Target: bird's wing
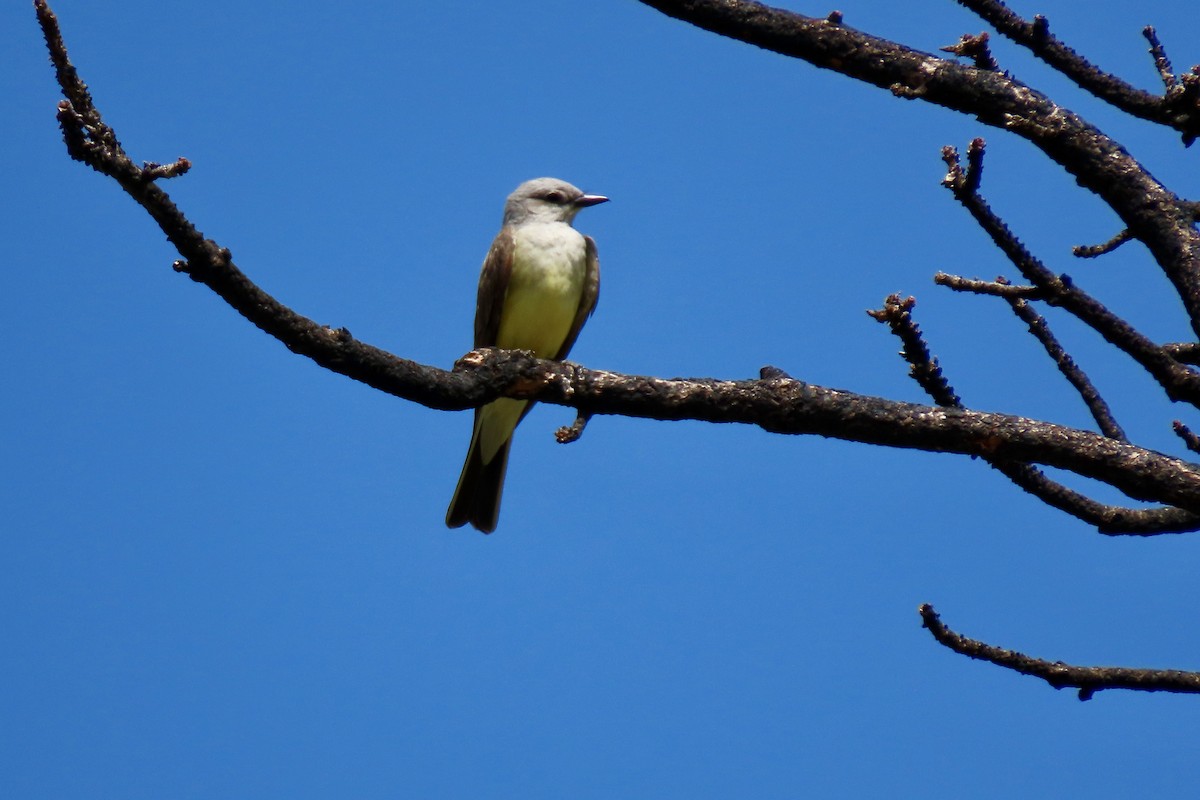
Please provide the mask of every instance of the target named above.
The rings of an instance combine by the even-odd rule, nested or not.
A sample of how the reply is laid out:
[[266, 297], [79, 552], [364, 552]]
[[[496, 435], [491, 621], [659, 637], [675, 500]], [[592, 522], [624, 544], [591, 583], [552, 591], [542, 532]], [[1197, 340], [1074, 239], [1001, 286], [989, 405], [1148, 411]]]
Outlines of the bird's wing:
[[482, 266], [478, 290], [474, 337], [474, 347], [495, 346], [499, 331], [504, 303], [512, 268], [515, 241], [511, 228], [502, 229], [495, 239]]
[[554, 356], [554, 360], [562, 360], [567, 356], [578, 336], [584, 324], [593, 312], [598, 302], [600, 278], [597, 248], [592, 237], [584, 236], [586, 247], [586, 260], [584, 284], [580, 304], [571, 327], [558, 353]]

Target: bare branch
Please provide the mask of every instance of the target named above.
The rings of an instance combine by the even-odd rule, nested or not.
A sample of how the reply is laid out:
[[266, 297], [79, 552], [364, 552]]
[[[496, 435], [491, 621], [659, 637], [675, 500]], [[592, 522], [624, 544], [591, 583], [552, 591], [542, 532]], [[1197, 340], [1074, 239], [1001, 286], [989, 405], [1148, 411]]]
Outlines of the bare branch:
[[1084, 667], [1034, 658], [1015, 651], [1001, 648], [962, 636], [946, 627], [931, 604], [924, 604], [918, 609], [924, 625], [939, 643], [958, 653], [974, 659], [988, 661], [999, 666], [1044, 680], [1056, 689], [1069, 688], [1078, 689], [1080, 701], [1090, 700], [1097, 691], [1112, 689], [1126, 689], [1150, 692], [1200, 693], [1200, 672], [1114, 667]]
[[1110, 239], [1100, 245], [1078, 245], [1071, 249], [1074, 256], [1082, 258], [1092, 258], [1112, 252], [1120, 246], [1133, 238], [1132, 232], [1128, 229], [1123, 229]]
[[1193, 452], [1200, 453], [1200, 437], [1192, 431], [1189, 427], [1179, 420], [1175, 420], [1172, 426], [1174, 431], [1181, 439], [1189, 450]]
[[996, 70], [1000, 68], [992, 55], [988, 44], [989, 36], [985, 31], [976, 36], [965, 33], [957, 44], [939, 48], [944, 52], [949, 52], [958, 56], [971, 58], [975, 67], [986, 70]]
[[181, 176], [187, 173], [191, 168], [191, 163], [187, 158], [181, 157], [174, 162], [165, 165], [154, 162], [144, 162], [142, 168], [143, 172], [148, 178], [153, 179], [163, 178], [167, 179]]
[[1200, 343], [1190, 342], [1184, 343], [1171, 343], [1163, 345], [1162, 349], [1170, 356], [1181, 363], [1196, 365], [1200, 365]]
[[[1181, 124], [1194, 123], [1200, 113], [1200, 68], [1194, 66], [1190, 72], [1182, 75], [1176, 75], [1154, 28], [1148, 25], [1142, 31], [1150, 46], [1150, 53], [1165, 89], [1163, 101], [1163, 109]], [[1200, 134], [1193, 130], [1183, 132], [1183, 141], [1185, 146], [1190, 146]]]
[[[1026, 324], [1085, 402], [1104, 435], [1025, 418], [965, 409], [911, 316], [915, 300], [891, 295], [873, 316], [900, 338], [913, 377], [940, 407], [892, 401], [803, 383], [772, 367], [763, 367], [758, 380], [664, 379], [602, 371], [491, 348], [469, 352], [449, 371], [400, 358], [355, 339], [348, 330], [318, 324], [278, 302], [241, 272], [227, 249], [204, 237], [156, 182], [188, 173], [189, 159], [136, 166], [105, 122], [70, 61], [55, 18], [44, 0], [34, 1], [63, 93], [57, 115], [69, 155], [114, 180], [150, 214], [182, 256], [172, 267], [211, 289], [254, 325], [316, 364], [398, 397], [438, 409], [466, 409], [506, 396], [576, 408], [575, 422], [555, 432], [559, 442], [576, 441], [594, 414], [752, 424], [774, 433], [819, 435], [870, 444], [978, 456], [1037, 498], [1112, 535], [1148, 535], [1200, 530], [1200, 465], [1130, 444], [1100, 394], [1028, 302], [1038, 299], [1066, 309], [1144, 367], [1172, 399], [1200, 405], [1200, 373], [1184, 365], [1200, 362], [1200, 345], [1188, 342], [1160, 347], [1033, 256], [980, 196], [984, 140], [972, 140], [964, 170], [953, 147], [943, 151], [949, 172], [944, 182], [1031, 285], [1011, 286], [1005, 278], [985, 282], [939, 272], [934, 281], [957, 291], [1003, 297]], [[641, 0], [646, 4], [719, 33], [808, 61], [893, 91], [959, 111], [1028, 139], [1111, 206], [1127, 227], [1106, 243], [1074, 248], [1078, 257], [1100, 256], [1135, 238], [1145, 243], [1180, 295], [1194, 331], [1200, 336], [1200, 203], [1180, 200], [1151, 177], [1125, 150], [1080, 118], [997, 69], [984, 33], [942, 49], [974, 60], [973, 68], [846, 29], [839, 11], [817, 21], [745, 0]], [[1086, 88], [1124, 110], [1181, 131], [1188, 142], [1200, 132], [1200, 68], [1176, 77], [1152, 28], [1145, 29], [1166, 93], [1156, 98], [1100, 71], [1050, 35], [1044, 17], [1027, 24], [996, 0], [958, 0]], [[1075, 666], [1038, 659], [964, 637], [945, 627], [931, 605], [922, 605], [922, 621], [937, 641], [956, 652], [1045, 680], [1055, 688], [1076, 687], [1083, 701], [1106, 689], [1200, 693], [1200, 672]], [[1103, 482], [1134, 498], [1167, 505], [1136, 510], [1102, 504], [1048, 478], [1039, 463]], [[1178, 420], [1174, 429], [1192, 452], [1200, 452], [1200, 438]]]
[[1007, 298], [1010, 306], [1018, 317], [1027, 325], [1030, 332], [1043, 346], [1065, 378], [1078, 392], [1104, 435], [1123, 441], [1127, 440], [1123, 430], [1115, 420], [1109, 407], [1085, 373], [1061, 346], [1050, 330], [1046, 320], [1021, 298]]
[[1157, 70], [1166, 90], [1170, 90], [1178, 84], [1170, 62], [1155, 30], [1152, 26], [1146, 26], [1142, 32], [1150, 46], [1150, 52]]
[[557, 442], [563, 444], [572, 443], [578, 440], [582, 435], [591, 415], [579, 410], [575, 421], [569, 426], [563, 426], [557, 429], [555, 433], [555, 438]]
[[912, 318], [911, 311], [915, 304], [915, 299], [911, 297], [903, 300], [895, 293], [885, 299], [884, 307], [879, 310], [868, 311], [868, 315], [880, 322], [889, 325], [891, 331], [904, 343], [901, 355], [910, 365], [910, 374], [934, 401], [941, 406], [959, 408], [963, 407], [960, 398], [949, 383], [936, 359], [929, 351], [918, 325]]
[[[1050, 33], [1048, 20], [1039, 14], [1032, 22], [1025, 21], [998, 0], [957, 0], [961, 5], [975, 13], [995, 28], [1000, 34], [1027, 48], [1036, 56], [1090, 93], [1131, 115], [1176, 129], [1182, 134], [1186, 144], [1200, 134], [1200, 107], [1194, 106], [1181, 114], [1167, 99], [1139, 89], [1109, 73], [1102, 71]], [[1151, 27], [1143, 31], [1151, 43], [1151, 53], [1168, 89], [1174, 84], [1174, 77], [1167, 78], [1171, 67]]]
[[[986, 462], [1021, 488], [1047, 504], [1094, 526], [1102, 533], [1108, 535], [1137, 535], [1144, 536], [1193, 531], [1200, 522], [1200, 515], [1177, 508], [1134, 509], [1102, 504], [1052, 480], [1030, 464], [985, 456]], [[891, 295], [881, 310], [868, 312], [876, 320], [887, 324], [904, 345], [901, 355], [910, 363], [910, 374], [935, 401], [946, 407], [962, 408], [961, 402], [928, 349], [919, 328], [910, 313], [916, 302], [911, 298], [902, 301], [898, 295]]]
[[[1134, 498], [1171, 505], [1200, 514], [1200, 466], [1084, 431], [1017, 417], [896, 402], [811, 385], [779, 376], [755, 381], [673, 380], [623, 375], [538, 359], [519, 352], [488, 350], [470, 352], [451, 372], [397, 357], [355, 339], [346, 330], [321, 325], [282, 305], [247, 278], [234, 264], [230, 251], [203, 237], [155, 181], [156, 167], [136, 167], [107, 127], [67, 57], [53, 14], [42, 0], [37, 0], [38, 13], [66, 98], [58, 112], [70, 155], [113, 179], [149, 213], [183, 257], [173, 267], [210, 288], [240, 314], [298, 354], [309, 357], [322, 366], [393, 395], [437, 409], [474, 408], [499, 396], [530, 399], [576, 408], [582, 415], [615, 414], [666, 420], [686, 419], [753, 424], [778, 433], [817, 434], [867, 443], [1049, 465], [1108, 483]], [[1073, 297], [1066, 282], [1055, 279], [1040, 287], [1060, 302]], [[841, 29], [822, 21], [826, 31]]]
[[355, 339], [346, 331], [320, 325], [288, 309], [249, 280], [234, 263], [228, 250], [202, 237], [155, 182], [141, 179], [138, 167], [127, 168], [127, 157], [115, 150], [89, 150], [83, 154], [94, 167], [114, 177], [152, 215], [184, 258], [175, 267], [210, 288], [246, 318], [296, 352], [327, 368], [396, 396], [439, 409], [474, 408], [499, 396], [533, 399], [602, 414], [618, 414], [667, 420], [684, 419], [755, 424], [780, 433], [814, 433], [868, 443], [1044, 463], [1110, 483], [1135, 498], [1167, 503], [1200, 512], [1200, 469], [1179, 460], [1077, 430], [1005, 415], [945, 410], [867, 397], [782, 379], [764, 381], [666, 380], [596, 371], [504, 351], [477, 351], [461, 361], [453, 373], [399, 358]]
[[1099, 533], [1110, 536], [1147, 536], [1191, 532], [1200, 524], [1200, 515], [1180, 508], [1166, 507], [1136, 509], [1100, 503], [1054, 481], [1032, 465], [991, 460], [987, 462], [1017, 486], [1046, 504], [1095, 527]]
[[953, 291], [1008, 298], [1045, 299], [1045, 292], [1035, 286], [1025, 285], [1014, 285], [1001, 278], [991, 281], [967, 278], [938, 271], [934, 276], [935, 284], [949, 288]]
[[68, 103], [82, 115], [79, 121], [81, 125], [100, 128], [97, 134], [105, 136], [107, 145], [119, 147], [110, 129], [102, 125], [87, 86], [82, 80], [69, 60], [56, 17], [44, 0], [34, 0], [35, 10], [47, 44], [51, 60], [55, 68], [58, 84], [62, 89]]
[[981, 186], [983, 166], [983, 158], [986, 147], [985, 140], [977, 137], [969, 143], [967, 153], [968, 166], [965, 171], [961, 168], [958, 150], [952, 146], [943, 146], [941, 153], [942, 160], [946, 163], [948, 171], [942, 181], [942, 185], [965, 194], [976, 194]]
[[[643, 4], [712, 32], [798, 59], [889, 90], [901, 97], [916, 98], [952, 109], [1025, 138], [1074, 176], [1078, 184], [1100, 196], [1149, 251], [1176, 288], [1193, 329], [1200, 338], [1200, 234], [1183, 202], [1140, 166], [1126, 150], [1077, 115], [1005, 73], [975, 68], [862, 33], [748, 0], [641, 0]], [[1186, 118], [1185, 130], [1200, 130], [1200, 117], [1177, 112], [1171, 119]]]
[[[943, 148], [943, 157], [953, 165], [943, 182], [1026, 279], [1045, 293], [1047, 301], [1070, 312], [1140, 364], [1162, 387], [1172, 400], [1184, 400], [1196, 405], [1200, 404], [1200, 374], [1179, 363], [1131, 325], [1074, 285], [1067, 275], [1056, 276], [1031, 254], [975, 190], [972, 178], [977, 172], [970, 169], [965, 173], [957, 167], [957, 155], [953, 148]], [[971, 152], [983, 153], [976, 140], [972, 144]]]

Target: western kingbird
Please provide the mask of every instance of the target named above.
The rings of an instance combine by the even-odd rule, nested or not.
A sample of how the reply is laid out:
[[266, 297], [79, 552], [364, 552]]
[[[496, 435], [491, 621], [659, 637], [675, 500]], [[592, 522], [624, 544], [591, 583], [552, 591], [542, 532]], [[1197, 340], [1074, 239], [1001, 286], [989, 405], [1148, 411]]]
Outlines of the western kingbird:
[[[586, 194], [571, 184], [550, 177], [524, 182], [506, 199], [502, 227], [483, 262], [478, 290], [473, 346], [529, 350], [540, 358], [559, 360], [565, 358], [596, 304], [599, 290], [599, 266], [595, 242], [570, 226], [580, 209], [608, 201], [607, 197]], [[495, 530], [513, 431], [532, 405], [529, 401], [500, 398], [476, 410], [469, 452], [446, 516], [446, 525], [454, 529], [468, 523], [487, 534]]]

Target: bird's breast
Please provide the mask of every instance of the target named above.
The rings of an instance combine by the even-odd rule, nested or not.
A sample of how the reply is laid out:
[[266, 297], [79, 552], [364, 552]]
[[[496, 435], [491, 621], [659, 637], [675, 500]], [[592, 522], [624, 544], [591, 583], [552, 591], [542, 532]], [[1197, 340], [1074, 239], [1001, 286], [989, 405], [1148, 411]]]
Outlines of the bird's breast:
[[538, 357], [551, 358], [557, 354], [572, 326], [582, 298], [586, 269], [586, 246], [583, 236], [565, 223], [523, 224], [515, 235], [513, 258], [496, 344], [504, 348], [532, 350]]

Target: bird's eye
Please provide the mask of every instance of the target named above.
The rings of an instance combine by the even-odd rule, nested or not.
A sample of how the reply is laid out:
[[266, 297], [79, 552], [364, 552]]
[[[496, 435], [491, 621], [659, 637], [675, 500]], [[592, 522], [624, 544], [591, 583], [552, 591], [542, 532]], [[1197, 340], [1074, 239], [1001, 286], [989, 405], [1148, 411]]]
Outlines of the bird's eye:
[[547, 201], [556, 204], [563, 204], [565, 201], [565, 196], [560, 192], [555, 190], [547, 193], [543, 198]]

